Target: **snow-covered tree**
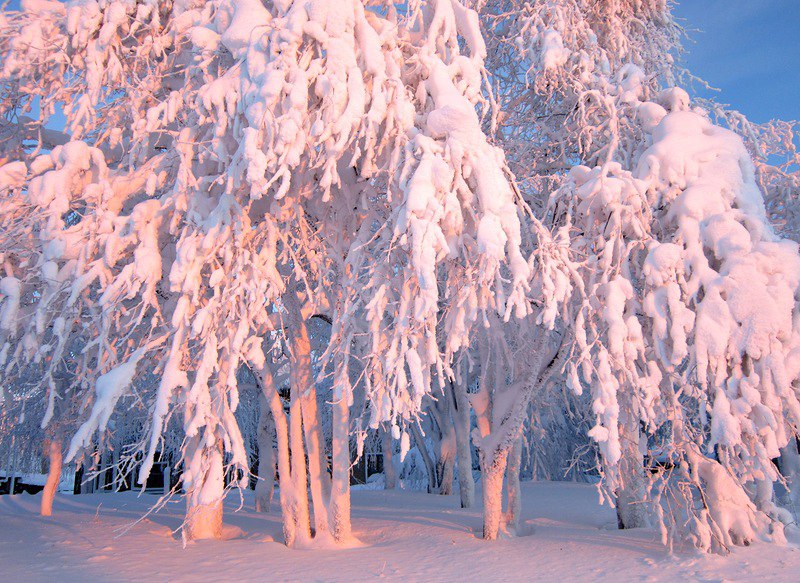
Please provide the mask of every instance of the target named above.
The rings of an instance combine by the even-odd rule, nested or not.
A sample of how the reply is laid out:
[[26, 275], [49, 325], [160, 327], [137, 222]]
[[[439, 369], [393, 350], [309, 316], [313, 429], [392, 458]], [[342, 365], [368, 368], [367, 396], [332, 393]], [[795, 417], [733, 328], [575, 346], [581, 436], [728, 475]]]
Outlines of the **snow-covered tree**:
[[[364, 376], [375, 422], [414, 418], [431, 386], [432, 367], [442, 385], [453, 353], [469, 340], [469, 328], [484, 310], [528, 314], [527, 293], [538, 261], [549, 259], [541, 249], [530, 259], [523, 254], [522, 215], [500, 151], [486, 141], [476, 108], [482, 101], [485, 50], [475, 13], [453, 0], [413, 3], [400, 15], [392, 6], [370, 11], [358, 0], [334, 8], [328, 2], [245, 2], [28, 2], [21, 12], [4, 16], [2, 84], [6, 117], [28, 135], [39, 136], [59, 103], [67, 120], [62, 145], [39, 143], [32, 150], [10, 140], [3, 156], [20, 159], [3, 166], [5, 200], [22, 206], [37, 257], [13, 267], [7, 287], [17, 289], [23, 279], [55, 300], [36, 303], [35, 315], [14, 329], [28, 348], [17, 357], [32, 359], [44, 349], [41, 326], [69, 338], [53, 302], [62, 302], [87, 336], [85, 373], [93, 402], [90, 414], [72, 440], [67, 459], [72, 459], [103, 429], [142, 371], [155, 368], [161, 381], [149, 405], [150, 421], [139, 480], [143, 483], [152, 468], [165, 425], [176, 410], [183, 414], [185, 435], [183, 484], [188, 502], [185, 534], [190, 538], [220, 536], [224, 457], [242, 473], [248, 470], [246, 450], [234, 416], [238, 401], [237, 370], [245, 361], [257, 371], [278, 427], [279, 459], [292, 446], [291, 474], [296, 474], [294, 504], [304, 505], [307, 450], [317, 537], [349, 538], [349, 406], [352, 401], [348, 357], [365, 312], [372, 344]], [[334, 329], [333, 484], [326, 485], [306, 318], [319, 310], [331, 313]], [[288, 348], [292, 407], [287, 432], [273, 383], [268, 382], [264, 344], [274, 340], [273, 330], [280, 330]], [[307, 509], [290, 510], [290, 489], [281, 488], [284, 517], [295, 514], [295, 525], [285, 528], [288, 543], [310, 541]], [[452, 296], [442, 353], [426, 339], [440, 318], [438, 272], [445, 269], [444, 297]], [[17, 313], [14, 291], [3, 303], [11, 322]], [[38, 97], [37, 120], [17, 116], [32, 108]], [[530, 238], [547, 236], [539, 226]]]
[[673, 86], [681, 72], [674, 63], [680, 54], [681, 30], [672, 17], [670, 4], [662, 0], [621, 0], [610, 3], [585, 0], [537, 0], [520, 4], [503, 0], [488, 0], [483, 11], [491, 57], [489, 64], [497, 90], [498, 106], [494, 125], [525, 197], [536, 210], [543, 210], [550, 193], [558, 186], [568, 170], [577, 163], [593, 166], [609, 159], [633, 155], [630, 146], [641, 132], [636, 116], [626, 105], [626, 99], [616, 99], [643, 86], [652, 90], [660, 85]]
[[[741, 486], [758, 475], [777, 477], [769, 458], [778, 450], [752, 445], [765, 451], [754, 474], [743, 470], [738, 441], [734, 463], [720, 460], [734, 476], [724, 489], [712, 484], [724, 482], [716, 468], [703, 477], [691, 472], [694, 487], [702, 490], [712, 508], [697, 512], [690, 503], [665, 520], [660, 502], [654, 501], [644, 459], [653, 460], [647, 446], [671, 431], [686, 432], [681, 438], [667, 438], [669, 448], [692, 460], [682, 467], [715, 468], [717, 454], [702, 445], [715, 440], [702, 432], [725, 423], [709, 410], [710, 421], [704, 420], [706, 403], [716, 402], [715, 392], [698, 379], [695, 360], [706, 361], [704, 340], [696, 342], [694, 316], [707, 293], [695, 275], [691, 289], [682, 282], [698, 269], [689, 258], [711, 243], [700, 227], [686, 233], [669, 229], [669, 221], [686, 224], [688, 215], [702, 225], [727, 204], [730, 212], [723, 220], [739, 222], [753, 233], [753, 245], [763, 239], [776, 242], [766, 253], [783, 265], [778, 280], [788, 282], [782, 293], [772, 281], [765, 287], [789, 301], [780, 320], [787, 327], [776, 333], [785, 343], [781, 360], [789, 364], [794, 309], [793, 276], [796, 248], [773, 235], [768, 220], [782, 220], [782, 232], [790, 233], [797, 180], [796, 149], [791, 123], [755, 126], [738, 114], [704, 101], [705, 111], [681, 113], [692, 108], [688, 94], [672, 86], [691, 77], [678, 66], [681, 33], [666, 2], [616, 2], [612, 4], [575, 1], [525, 3], [486, 2], [484, 14], [499, 104], [493, 123], [521, 185], [523, 197], [558, 229], [556, 239], [569, 242], [581, 276], [575, 283], [574, 309], [564, 314], [570, 333], [567, 381], [576, 392], [589, 387], [597, 426], [589, 432], [601, 448], [605, 478], [624, 526], [644, 526], [651, 510], [661, 521], [681, 520], [680, 513], [698, 516], [692, 526], [697, 546], [721, 548], [753, 537], [720, 525], [713, 544], [696, 533], [714, 528], [720, 517], [719, 497], [733, 496], [752, 523], [759, 522]], [[711, 176], [728, 163], [728, 182], [708, 186], [704, 198], [724, 201], [701, 217], [697, 209], [680, 206], [675, 189], [685, 189], [709, 158], [719, 160], [703, 173]], [[683, 269], [666, 297], [647, 276], [653, 240], [694, 249], [675, 257], [673, 269]], [[776, 413], [779, 435], [794, 433], [791, 406]], [[764, 291], [756, 281], [744, 281], [739, 293], [744, 296]], [[736, 364], [730, 364], [718, 382], [737, 384]], [[742, 135], [743, 141], [703, 119], [708, 115]], [[717, 255], [708, 261], [721, 279], [729, 275]], [[643, 168], [652, 166], [670, 171], [655, 178]], [[741, 360], [743, 347], [738, 354], [719, 348], [733, 363]], [[687, 318], [674, 314], [680, 293]], [[682, 131], [693, 149], [677, 143]], [[683, 128], [674, 129], [681, 114], [688, 117]], [[784, 156], [785, 164], [774, 166], [775, 154]], [[740, 313], [731, 319], [741, 323], [748, 318]], [[762, 532], [774, 528], [761, 520]], [[731, 172], [739, 165], [742, 169], [738, 178]], [[549, 201], [551, 190], [564, 184]], [[782, 445], [794, 437], [775, 440]], [[665, 478], [662, 487], [676, 482]]]
[[[688, 77], [678, 66], [681, 31], [664, 0], [411, 1], [235, 0], [24, 0], [20, 11], [0, 15], [0, 253], [0, 394], [9, 435], [24, 431], [15, 410], [26, 407], [45, 431], [70, 441], [66, 457], [102, 465], [125, 445], [125, 467], [140, 460], [139, 485], [179, 438], [188, 539], [221, 536], [224, 487], [247, 484], [253, 446], [259, 450], [258, 507], [268, 507], [277, 463], [284, 536], [290, 546], [351, 540], [349, 484], [352, 448], [360, 455], [369, 432], [380, 431], [384, 452], [415, 450], [431, 490], [450, 492], [458, 469], [462, 507], [473, 504], [471, 438], [482, 468], [485, 539], [516, 531], [520, 513], [519, 483], [527, 432], [551, 431], [538, 447], [559, 441], [546, 460], [599, 452], [604, 486], [614, 499], [622, 526], [661, 525], [665, 532], [684, 522], [698, 547], [719, 549], [763, 535], [778, 537], [784, 514], [773, 502], [774, 457], [791, 455], [798, 423], [796, 334], [799, 263], [796, 246], [775, 233], [794, 235], [797, 154], [792, 124], [759, 125], [674, 87]], [[592, 447], [577, 438], [590, 417]], [[670, 471], [655, 467], [655, 448], [669, 460]], [[547, 402], [571, 388], [565, 407]]]
[[[779, 477], [772, 461], [796, 434], [798, 404], [796, 359], [798, 310], [796, 302], [800, 262], [795, 243], [778, 237], [769, 224], [752, 163], [742, 141], [731, 131], [715, 126], [700, 113], [694, 111], [673, 91], [661, 95], [663, 105], [643, 100], [638, 106], [660, 114], [647, 131], [649, 145], [630, 171], [615, 163], [594, 168], [576, 167], [554, 200], [554, 210], [565, 227], [576, 233], [572, 245], [587, 257], [587, 298], [577, 310], [576, 356], [570, 369], [572, 387], [580, 391], [584, 382], [591, 387], [597, 424], [590, 433], [600, 446], [612, 488], [620, 487], [630, 499], [618, 503], [641, 510], [623, 521], [631, 525], [642, 525], [648, 501], [642, 459], [648, 436], [667, 426], [665, 449], [688, 484], [702, 492], [704, 504], [698, 511], [689, 492], [685, 499], [696, 544], [702, 548], [725, 548], [778, 528], [763, 518], [780, 514], [773, 504], [770, 485]], [[742, 488], [749, 481], [759, 488], [753, 506]], [[664, 486], [670, 486], [675, 477], [665, 477]]]

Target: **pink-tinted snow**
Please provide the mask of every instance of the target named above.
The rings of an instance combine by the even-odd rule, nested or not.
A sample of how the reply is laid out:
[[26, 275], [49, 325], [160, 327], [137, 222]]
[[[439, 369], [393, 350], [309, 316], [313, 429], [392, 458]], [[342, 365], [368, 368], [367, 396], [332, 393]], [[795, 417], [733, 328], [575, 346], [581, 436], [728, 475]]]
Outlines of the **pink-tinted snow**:
[[225, 520], [229, 540], [192, 542], [184, 549], [172, 531], [180, 525], [185, 506], [177, 501], [122, 533], [157, 499], [153, 496], [130, 493], [57, 496], [53, 518], [38, 517], [39, 495], [0, 496], [0, 569], [4, 581], [115, 581], [179, 582], [234, 581], [359, 581], [378, 579], [390, 581], [723, 581], [796, 581], [800, 568], [800, 548], [760, 543], [734, 550], [730, 556], [700, 555], [688, 549], [669, 554], [652, 530], [617, 531], [614, 510], [598, 505], [595, 488], [577, 483], [523, 483], [522, 537], [485, 542], [476, 537], [481, 525], [480, 509], [460, 510], [457, 496], [439, 496], [407, 491], [353, 491], [353, 527], [364, 546], [346, 549], [290, 550], [280, 543], [280, 520], [276, 502], [270, 515], [253, 512], [252, 492], [247, 492], [244, 509], [234, 513], [239, 498], [234, 493], [228, 496]]

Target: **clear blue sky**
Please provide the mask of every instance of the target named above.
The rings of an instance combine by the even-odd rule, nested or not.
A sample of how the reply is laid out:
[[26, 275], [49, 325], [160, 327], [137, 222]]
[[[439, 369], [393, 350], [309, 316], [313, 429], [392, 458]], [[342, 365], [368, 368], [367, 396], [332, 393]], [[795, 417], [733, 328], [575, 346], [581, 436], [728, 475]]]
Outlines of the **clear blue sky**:
[[690, 41], [685, 43], [688, 53], [685, 60], [688, 69], [720, 90], [715, 98], [741, 111], [754, 121], [763, 122], [773, 118], [800, 119], [800, 0], [678, 0], [675, 15], [686, 20], [681, 24], [690, 31]]

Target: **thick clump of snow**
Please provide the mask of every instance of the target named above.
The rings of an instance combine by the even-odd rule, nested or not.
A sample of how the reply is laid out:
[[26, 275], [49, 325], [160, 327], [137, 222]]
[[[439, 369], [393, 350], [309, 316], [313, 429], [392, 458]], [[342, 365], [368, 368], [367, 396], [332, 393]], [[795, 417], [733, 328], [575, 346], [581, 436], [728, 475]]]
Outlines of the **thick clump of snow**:
[[[642, 126], [638, 154], [626, 167], [614, 160], [593, 168], [573, 167], [563, 188], [554, 195], [553, 211], [564, 212], [564, 227], [574, 233], [571, 244], [576, 255], [588, 257], [583, 274], [587, 295], [576, 302], [575, 337], [578, 356], [570, 365], [570, 384], [577, 393], [589, 385], [596, 424], [589, 432], [602, 454], [605, 482], [613, 493], [636, 481], [625, 473], [625, 444], [646, 437], [665, 442], [685, 460], [680, 469], [704, 498], [703, 510], [697, 510], [692, 496], [683, 494], [695, 542], [700, 548], [725, 548], [761, 537], [781, 542], [785, 519], [766, 493], [751, 502], [742, 486], [748, 483], [767, 492], [779, 475], [773, 461], [793, 439], [800, 409], [796, 384], [800, 374], [796, 356], [800, 340], [797, 298], [800, 293], [800, 260], [797, 243], [778, 236], [770, 225], [750, 154], [738, 134], [713, 124], [701, 110], [690, 110], [686, 93], [674, 87], [646, 101], [639, 69], [632, 67], [621, 70], [619, 98], [635, 108]], [[672, 479], [665, 478], [659, 487], [672, 488]]]
[[523, 512], [518, 537], [501, 539], [490, 544], [480, 540], [481, 509], [460, 510], [457, 496], [439, 496], [403, 491], [357, 490], [352, 493], [353, 529], [363, 545], [346, 549], [288, 550], [281, 542], [280, 514], [255, 513], [251, 491], [245, 492], [244, 509], [238, 510], [239, 496], [232, 495], [226, 505], [224, 540], [194, 542], [183, 548], [175, 532], [183, 520], [183, 504], [173, 500], [163, 510], [139, 520], [156, 498], [129, 492], [56, 497], [54, 517], [37, 517], [39, 495], [0, 496], [0, 559], [4, 580], [26, 582], [108, 580], [123, 582], [163, 580], [198, 583], [225, 580], [304, 581], [348, 582], [378, 579], [390, 581], [676, 581], [794, 581], [800, 566], [800, 550], [757, 542], [724, 558], [714, 555], [700, 556], [682, 547], [669, 556], [654, 530], [617, 531], [613, 509], [598, 504], [596, 490], [590, 485], [542, 482], [522, 484]]
[[67, 461], [71, 460], [81, 448], [85, 447], [91, 442], [91, 438], [95, 431], [104, 432], [118, 400], [123, 396], [130, 386], [136, 372], [137, 365], [144, 353], [145, 349], [138, 349], [129, 360], [97, 378], [95, 385], [96, 398], [89, 419], [81, 426], [72, 439], [67, 457]]
[[0, 330], [14, 330], [16, 327], [16, 320], [20, 302], [20, 283], [18, 279], [12, 276], [6, 276], [0, 280], [0, 297], [3, 301], [0, 311]]
[[792, 432], [781, 420], [797, 423], [800, 404], [792, 384], [800, 371], [794, 357], [799, 341], [795, 299], [800, 289], [800, 259], [795, 242], [779, 238], [769, 224], [751, 160], [741, 139], [731, 131], [715, 126], [696, 112], [674, 110], [653, 129], [653, 146], [644, 153], [634, 174], [646, 184], [652, 203], [667, 210], [655, 235], [661, 240], [651, 242], [644, 268], [646, 288], [643, 307], [653, 326], [656, 354], [667, 372], [682, 364], [693, 344], [697, 383], [708, 390], [714, 407], [708, 451], [720, 444], [734, 449], [753, 438], [761, 442], [767, 458], [777, 458]]

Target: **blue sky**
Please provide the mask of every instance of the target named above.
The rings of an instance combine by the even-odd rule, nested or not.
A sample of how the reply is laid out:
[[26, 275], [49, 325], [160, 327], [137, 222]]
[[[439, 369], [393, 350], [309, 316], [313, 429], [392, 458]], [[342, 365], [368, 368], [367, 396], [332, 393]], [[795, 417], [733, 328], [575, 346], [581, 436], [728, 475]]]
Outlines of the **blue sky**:
[[682, 24], [690, 32], [690, 41], [685, 43], [688, 53], [685, 60], [689, 70], [722, 91], [715, 96], [717, 100], [729, 104], [757, 122], [763, 122], [773, 118], [800, 119], [800, 0], [679, 0], [675, 15], [686, 20]]

